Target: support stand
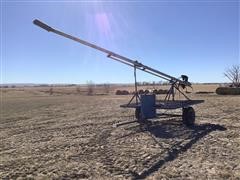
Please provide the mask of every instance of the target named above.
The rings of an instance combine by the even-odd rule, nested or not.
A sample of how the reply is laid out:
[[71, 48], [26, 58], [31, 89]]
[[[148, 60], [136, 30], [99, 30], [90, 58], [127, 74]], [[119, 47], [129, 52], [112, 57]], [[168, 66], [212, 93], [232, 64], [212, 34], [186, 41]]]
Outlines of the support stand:
[[137, 83], [136, 70], [136, 66], [134, 66], [134, 81], [135, 89], [134, 94], [128, 103], [128, 105], [131, 104], [131, 103], [135, 97], [136, 104], [137, 106], [140, 102], [140, 99], [137, 87]]
[[170, 89], [168, 91], [166, 96], [164, 100], [167, 101], [171, 100], [170, 99], [170, 97], [172, 97], [172, 101], [176, 100], [175, 99], [175, 89], [179, 92], [188, 100], [191, 100], [179, 89], [179, 85], [175, 84], [178, 82], [172, 82], [171, 85]]

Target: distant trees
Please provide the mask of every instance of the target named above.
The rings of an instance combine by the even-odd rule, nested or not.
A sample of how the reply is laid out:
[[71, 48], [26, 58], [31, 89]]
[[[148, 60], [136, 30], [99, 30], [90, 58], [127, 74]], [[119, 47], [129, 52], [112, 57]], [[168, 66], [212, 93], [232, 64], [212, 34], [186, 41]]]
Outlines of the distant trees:
[[141, 82], [137, 82], [137, 85], [142, 86], [153, 86], [154, 87], [160, 85], [169, 85], [169, 82], [167, 81], [161, 81], [155, 82], [157, 81], [152, 81], [146, 82], [148, 81], [145, 81]]
[[238, 64], [239, 65], [234, 65], [226, 70], [224, 73], [224, 76], [228, 78], [231, 82], [233, 84], [230, 84], [234, 87], [240, 87], [240, 65]]

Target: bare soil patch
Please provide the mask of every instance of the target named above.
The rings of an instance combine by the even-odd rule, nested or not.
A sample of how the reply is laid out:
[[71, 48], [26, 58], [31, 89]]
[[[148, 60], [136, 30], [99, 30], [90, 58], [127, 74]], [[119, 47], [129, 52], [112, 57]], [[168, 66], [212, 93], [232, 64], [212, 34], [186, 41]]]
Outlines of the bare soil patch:
[[[1, 106], [0, 133], [0, 178], [16, 178], [69, 179], [87, 178], [92, 179], [110, 179], [114, 178], [133, 179], [139, 178], [154, 179], [168, 178], [187, 179], [239, 179], [240, 173], [240, 96], [219, 96], [215, 94], [189, 94], [194, 99], [204, 99], [205, 103], [194, 107], [197, 114], [195, 127], [190, 129], [182, 125], [180, 117], [155, 119], [152, 124], [140, 126], [136, 123], [115, 128], [112, 126], [116, 123], [134, 120], [134, 111], [122, 109], [118, 106], [127, 102], [131, 96], [104, 95], [100, 96], [86, 96], [75, 94], [50, 95], [38, 90], [32, 90], [10, 91], [2, 93]], [[195, 91], [214, 91], [214, 88], [200, 89]], [[178, 110], [173, 113], [180, 113]]]

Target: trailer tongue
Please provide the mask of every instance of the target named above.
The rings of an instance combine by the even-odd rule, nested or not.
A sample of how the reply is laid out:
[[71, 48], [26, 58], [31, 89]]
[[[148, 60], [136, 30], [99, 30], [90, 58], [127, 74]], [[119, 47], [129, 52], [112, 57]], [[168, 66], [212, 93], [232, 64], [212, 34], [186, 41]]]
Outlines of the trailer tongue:
[[[107, 54], [107, 57], [127, 65], [133, 67], [134, 73], [134, 77], [135, 91], [133, 96], [127, 104], [121, 105], [121, 107], [126, 108], [135, 108], [135, 115], [138, 122], [144, 122], [144, 120], [156, 117], [156, 109], [172, 109], [183, 108], [182, 118], [183, 116], [183, 123], [189, 126], [193, 125], [195, 120], [195, 114], [194, 109], [190, 106], [204, 102], [203, 100], [190, 100], [182, 90], [187, 87], [191, 87], [191, 83], [188, 82], [188, 78], [186, 75], [182, 75], [180, 79], [169, 75], [150, 67], [143, 64], [135, 60], [133, 60], [118, 54], [86, 41], [81, 39], [65, 33], [53, 28], [42, 22], [36, 19], [32, 22], [36, 25], [49, 32], [51, 32], [72, 40], [87, 46], [103, 52]], [[158, 77], [168, 81], [170, 85], [170, 87], [166, 96], [163, 101], [157, 101], [155, 95], [156, 94], [142, 94], [140, 95], [138, 91], [136, 70], [140, 70]], [[175, 95], [177, 91], [178, 92], [183, 95], [186, 100], [175, 100]]]

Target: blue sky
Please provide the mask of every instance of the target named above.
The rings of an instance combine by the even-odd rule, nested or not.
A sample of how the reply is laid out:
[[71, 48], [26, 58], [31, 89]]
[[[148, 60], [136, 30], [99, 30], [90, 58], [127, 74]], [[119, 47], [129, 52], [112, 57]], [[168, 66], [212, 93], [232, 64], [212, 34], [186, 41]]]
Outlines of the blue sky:
[[[66, 2], [54, 1], [50, 2], [44, 1], [1, 1], [1, 83], [85, 83], [90, 80], [96, 83], [124, 83], [133, 82], [133, 72], [132, 68], [106, 58], [106, 54], [100, 52], [43, 30], [32, 24], [33, 19], [40, 19], [55, 28], [96, 44], [105, 48], [159, 70], [170, 75], [178, 77], [182, 74], [188, 75], [191, 82], [224, 82], [228, 80], [223, 76], [224, 70], [231, 65], [240, 63], [239, 54], [239, 1], [219, 1], [165, 1], [99, 2]], [[139, 72], [138, 81], [157, 81], [161, 80], [145, 73]]]

